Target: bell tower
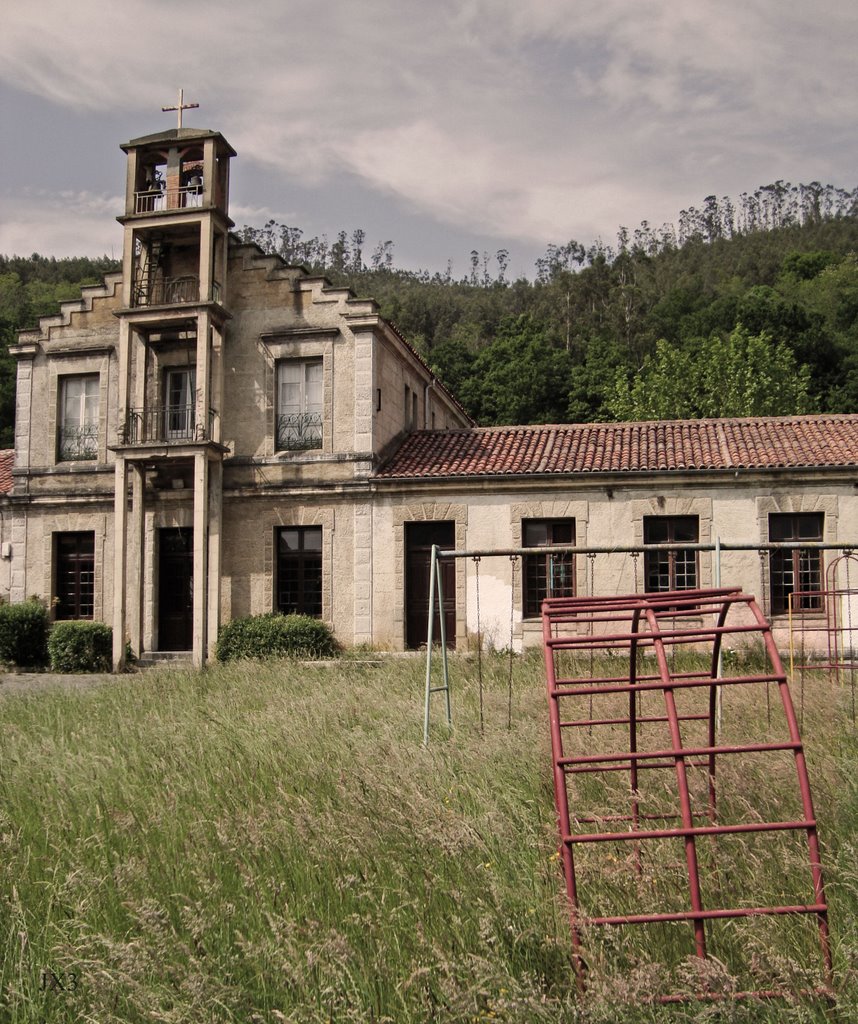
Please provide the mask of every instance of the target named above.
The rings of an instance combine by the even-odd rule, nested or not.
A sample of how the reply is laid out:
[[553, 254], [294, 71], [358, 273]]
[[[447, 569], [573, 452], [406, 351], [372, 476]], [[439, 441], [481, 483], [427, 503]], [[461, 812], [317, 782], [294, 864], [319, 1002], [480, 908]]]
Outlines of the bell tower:
[[[218, 132], [182, 127], [182, 111], [197, 105], [181, 103], [178, 108], [180, 127], [132, 140], [121, 147], [127, 155], [125, 211], [118, 219], [124, 228], [122, 297], [119, 318], [118, 436], [111, 448], [115, 455], [114, 665], [118, 669], [124, 661], [126, 635], [134, 651], [190, 651], [195, 665], [202, 665], [216, 640], [220, 606], [220, 548], [223, 458], [227, 450], [221, 443], [221, 416], [223, 397], [223, 344], [229, 313], [226, 274], [229, 238], [229, 163], [235, 152]], [[154, 609], [148, 620], [144, 611], [145, 582], [155, 577], [147, 604]], [[172, 586], [161, 586], [158, 576], [172, 575]], [[178, 568], [179, 547], [183, 552], [185, 570]], [[171, 547], [173, 562], [164, 557], [164, 548]]]

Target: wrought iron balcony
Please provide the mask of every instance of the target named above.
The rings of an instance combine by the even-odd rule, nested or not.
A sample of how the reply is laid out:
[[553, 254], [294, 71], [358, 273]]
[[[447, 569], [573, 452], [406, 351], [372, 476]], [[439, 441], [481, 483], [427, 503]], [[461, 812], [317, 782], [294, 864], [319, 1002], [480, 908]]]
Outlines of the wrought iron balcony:
[[[200, 287], [199, 278], [195, 275], [184, 275], [156, 280], [152, 282], [141, 281], [137, 283], [134, 290], [133, 303], [135, 307], [195, 303], [200, 301]], [[220, 302], [221, 288], [219, 282], [212, 282], [212, 297], [215, 302]]]
[[305, 450], [320, 449], [322, 445], [322, 416], [318, 413], [308, 413], [306, 414], [282, 414], [277, 417], [276, 430], [276, 450]]
[[191, 405], [168, 405], [129, 410], [128, 416], [122, 441], [126, 444], [165, 443], [177, 443], [200, 442], [212, 439], [214, 433], [215, 411], [209, 408], [208, 425], [195, 424], [195, 407]]
[[201, 207], [203, 203], [203, 187], [199, 185], [189, 185], [175, 189], [153, 189], [135, 192], [135, 213], [140, 214], [172, 211], [176, 210]]
[[98, 455], [98, 424], [85, 424], [81, 426], [69, 425], [61, 425], [58, 431], [58, 461], [96, 460]]

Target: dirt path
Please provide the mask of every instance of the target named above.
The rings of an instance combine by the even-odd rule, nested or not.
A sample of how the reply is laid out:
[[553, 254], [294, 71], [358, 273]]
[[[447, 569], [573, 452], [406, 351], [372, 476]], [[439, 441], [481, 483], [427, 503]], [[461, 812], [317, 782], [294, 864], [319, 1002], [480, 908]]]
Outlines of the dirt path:
[[50, 690], [61, 689], [80, 691], [105, 684], [120, 678], [129, 678], [125, 676], [117, 676], [105, 673], [81, 674], [58, 674], [46, 673], [0, 673], [0, 697], [7, 695], [34, 694]]

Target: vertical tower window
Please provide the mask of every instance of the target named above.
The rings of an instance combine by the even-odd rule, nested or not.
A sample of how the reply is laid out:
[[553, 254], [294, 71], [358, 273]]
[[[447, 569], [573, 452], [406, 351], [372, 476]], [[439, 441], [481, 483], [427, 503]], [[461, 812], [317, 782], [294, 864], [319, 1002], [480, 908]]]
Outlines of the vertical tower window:
[[165, 388], [166, 400], [164, 413], [165, 419], [165, 438], [175, 440], [194, 439], [195, 393], [195, 369], [169, 369], [165, 376]]

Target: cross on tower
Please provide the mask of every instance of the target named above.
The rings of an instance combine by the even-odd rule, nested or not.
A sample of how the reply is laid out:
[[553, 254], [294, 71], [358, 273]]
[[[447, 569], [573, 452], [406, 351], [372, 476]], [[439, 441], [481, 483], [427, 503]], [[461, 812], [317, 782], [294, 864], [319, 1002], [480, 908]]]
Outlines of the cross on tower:
[[184, 110], [198, 108], [199, 103], [183, 103], [183, 89], [180, 88], [178, 92], [178, 104], [174, 106], [162, 106], [162, 112], [178, 111], [178, 129], [182, 130], [182, 115]]

